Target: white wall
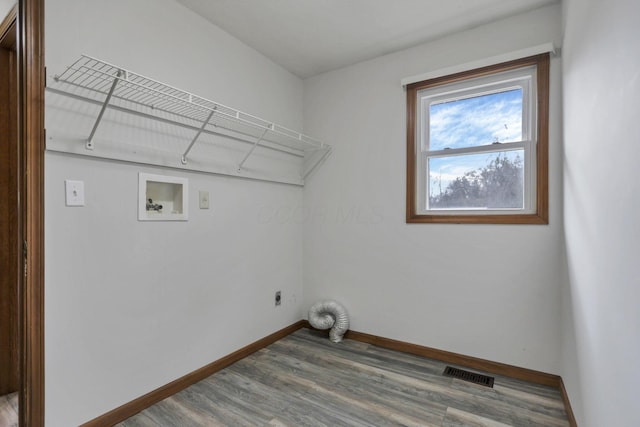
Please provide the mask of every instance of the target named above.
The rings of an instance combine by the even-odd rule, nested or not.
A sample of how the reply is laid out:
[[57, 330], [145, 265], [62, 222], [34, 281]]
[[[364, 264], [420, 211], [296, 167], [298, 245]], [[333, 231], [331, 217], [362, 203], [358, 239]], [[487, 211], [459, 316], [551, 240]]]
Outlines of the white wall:
[[432, 347], [558, 374], [559, 368], [562, 211], [561, 213], [560, 59], [552, 59], [550, 129], [550, 226], [405, 224], [405, 165], [406, 161], [405, 94], [399, 83], [402, 78], [512, 51], [551, 41], [559, 43], [561, 30], [561, 9], [557, 4], [460, 33], [420, 46], [305, 80], [305, 131], [334, 146], [334, 152], [305, 187], [304, 270], [306, 306], [320, 298], [335, 298], [345, 305], [352, 317], [352, 329]]
[[564, 181], [565, 185], [565, 220], [569, 283], [563, 304], [563, 348], [562, 373], [580, 427], [611, 426], [628, 427], [640, 425], [640, 415], [637, 409], [640, 374], [636, 365], [640, 359], [640, 282], [637, 267], [640, 254], [640, 188], [637, 177], [637, 160], [640, 155], [640, 131], [637, 124], [640, 111], [640, 59], [637, 48], [640, 32], [637, 21], [640, 11], [640, 3], [634, 0], [564, 0], [565, 35], [563, 56], [565, 149]]
[[8, 13], [16, 3], [16, 1], [14, 0], [0, 0], [0, 21], [1, 21], [5, 18]]
[[[302, 318], [302, 223], [276, 221], [269, 214], [276, 206], [302, 206], [302, 188], [78, 157], [50, 152], [46, 154], [46, 271], [46, 424], [51, 427], [79, 425]], [[56, 75], [83, 52], [201, 95], [297, 129], [302, 129], [302, 81], [171, 0], [46, 0], [47, 73]], [[137, 222], [137, 189], [139, 172], [184, 176], [189, 179], [190, 215], [189, 222], [157, 223]], [[64, 207], [64, 179], [84, 180], [86, 193], [86, 207]], [[211, 210], [197, 209], [197, 190], [210, 191]], [[51, 135], [59, 125], [48, 107], [47, 128]], [[276, 310], [273, 301], [275, 290], [283, 291], [283, 305]]]

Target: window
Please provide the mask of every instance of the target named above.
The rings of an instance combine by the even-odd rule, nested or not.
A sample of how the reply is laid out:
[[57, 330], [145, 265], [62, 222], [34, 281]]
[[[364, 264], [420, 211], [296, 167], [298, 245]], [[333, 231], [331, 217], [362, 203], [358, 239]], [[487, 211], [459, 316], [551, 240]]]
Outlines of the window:
[[407, 222], [444, 223], [457, 223], [548, 224], [548, 106], [549, 54], [544, 54], [419, 82], [407, 86]]

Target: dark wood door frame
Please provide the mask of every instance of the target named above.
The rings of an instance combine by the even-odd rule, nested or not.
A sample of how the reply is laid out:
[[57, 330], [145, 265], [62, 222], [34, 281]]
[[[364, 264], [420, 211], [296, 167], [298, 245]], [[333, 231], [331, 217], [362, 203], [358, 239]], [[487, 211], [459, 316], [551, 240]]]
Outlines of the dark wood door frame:
[[0, 396], [18, 391], [20, 387], [19, 369], [20, 359], [20, 340], [19, 327], [20, 311], [19, 296], [22, 278], [22, 245], [21, 218], [19, 206], [19, 161], [17, 127], [17, 75], [16, 52], [16, 23], [17, 7], [14, 7], [0, 24], [0, 139], [2, 140], [0, 150], [0, 187], [2, 195], [0, 206], [0, 241], [2, 248], [0, 259], [0, 335], [2, 346], [0, 353]]
[[0, 38], [6, 42], [8, 37], [14, 37], [17, 62], [17, 116], [18, 122], [17, 131], [19, 158], [18, 172], [20, 229], [24, 242], [24, 264], [21, 272], [24, 276], [19, 291], [19, 331], [20, 395], [19, 399], [20, 427], [44, 427], [44, 147], [44, 96], [45, 80], [44, 57], [44, 0], [18, 0], [17, 15], [12, 11], [14, 23], [0, 29]]

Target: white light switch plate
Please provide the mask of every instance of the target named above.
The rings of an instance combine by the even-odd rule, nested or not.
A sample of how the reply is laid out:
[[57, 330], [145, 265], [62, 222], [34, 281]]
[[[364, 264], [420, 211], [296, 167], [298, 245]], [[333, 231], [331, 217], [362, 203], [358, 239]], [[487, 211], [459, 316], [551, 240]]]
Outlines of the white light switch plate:
[[207, 191], [199, 191], [199, 208], [202, 209], [209, 209], [210, 201], [209, 196], [209, 192]]
[[66, 206], [84, 206], [84, 182], [75, 180], [65, 180], [65, 190], [66, 198], [65, 196]]

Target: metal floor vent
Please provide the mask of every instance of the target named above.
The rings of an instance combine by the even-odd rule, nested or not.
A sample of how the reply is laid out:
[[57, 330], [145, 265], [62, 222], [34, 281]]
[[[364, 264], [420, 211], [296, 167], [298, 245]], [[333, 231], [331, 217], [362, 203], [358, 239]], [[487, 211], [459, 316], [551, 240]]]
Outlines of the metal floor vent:
[[443, 375], [452, 377], [484, 386], [488, 387], [493, 388], [494, 378], [489, 376], [467, 371], [449, 366], [444, 369]]

